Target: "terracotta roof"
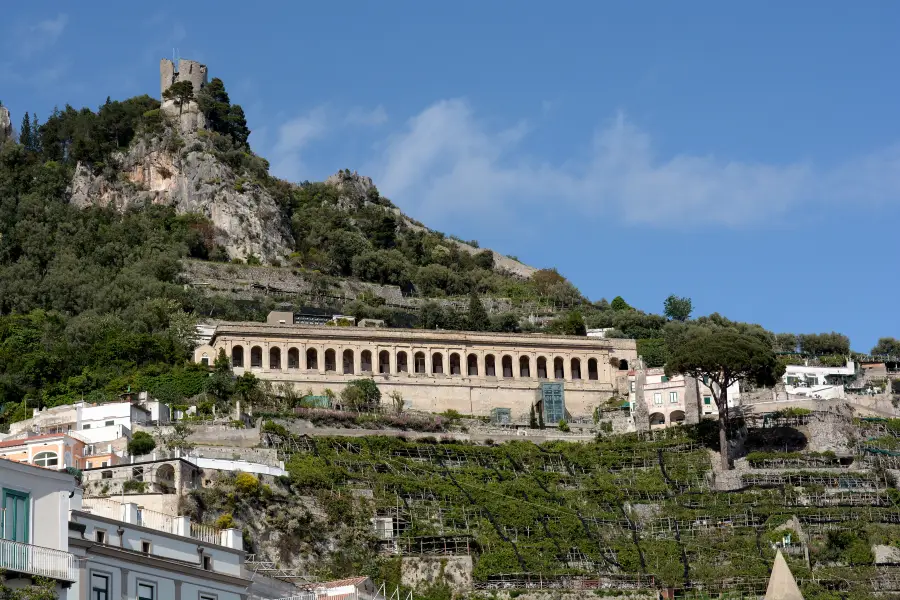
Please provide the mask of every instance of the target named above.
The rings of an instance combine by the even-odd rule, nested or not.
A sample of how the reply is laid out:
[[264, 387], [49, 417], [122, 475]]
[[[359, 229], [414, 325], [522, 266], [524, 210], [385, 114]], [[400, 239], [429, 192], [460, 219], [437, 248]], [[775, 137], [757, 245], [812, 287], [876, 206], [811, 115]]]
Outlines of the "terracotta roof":
[[768, 585], [765, 600], [803, 600], [803, 597], [795, 580], [780, 550], [779, 550], [776, 555]]
[[338, 580], [316, 583], [314, 587], [336, 588], [351, 585], [358, 585], [365, 582], [369, 578], [365, 576], [359, 576], [357, 577], [349, 578]]
[[2, 442], [0, 442], [0, 448], [12, 447], [24, 445], [28, 444], [34, 441], [52, 438], [60, 438], [65, 437], [66, 433], [54, 433], [50, 434], [45, 434], [24, 438]]

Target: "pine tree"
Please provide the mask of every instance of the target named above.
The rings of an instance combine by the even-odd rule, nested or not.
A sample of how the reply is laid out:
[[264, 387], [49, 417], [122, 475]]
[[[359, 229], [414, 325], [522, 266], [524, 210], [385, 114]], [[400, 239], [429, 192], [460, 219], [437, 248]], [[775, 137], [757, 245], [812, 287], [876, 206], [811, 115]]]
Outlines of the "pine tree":
[[32, 131], [29, 113], [25, 111], [22, 121], [20, 132], [19, 143], [27, 148], [30, 148], [32, 144]]
[[470, 295], [469, 302], [468, 317], [467, 322], [469, 330], [474, 331], [486, 331], [490, 329], [490, 320], [489, 316], [476, 292], [472, 291]]
[[28, 149], [39, 154], [41, 150], [40, 129], [40, 123], [37, 114], [35, 114], [32, 119], [31, 128], [31, 137]]

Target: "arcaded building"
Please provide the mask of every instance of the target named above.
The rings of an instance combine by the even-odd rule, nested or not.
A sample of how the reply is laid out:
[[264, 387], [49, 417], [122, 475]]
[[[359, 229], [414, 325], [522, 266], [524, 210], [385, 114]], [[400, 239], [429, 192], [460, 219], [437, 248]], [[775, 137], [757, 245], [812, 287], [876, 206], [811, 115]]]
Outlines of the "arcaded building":
[[349, 381], [363, 377], [374, 378], [385, 400], [392, 391], [401, 394], [408, 409], [438, 412], [452, 409], [464, 414], [490, 416], [498, 408], [514, 421], [528, 420], [532, 405], [557, 407], [548, 416], [582, 417], [592, 415], [594, 408], [627, 386], [627, 371], [637, 358], [635, 341], [629, 340], [531, 334], [510, 334], [337, 326], [308, 326], [270, 319], [270, 323], [217, 323], [209, 339], [195, 350], [195, 361], [212, 364], [221, 349], [229, 357], [236, 375], [249, 371], [267, 381], [292, 384], [301, 394], [310, 389], [320, 395], [328, 388], [338, 394]]

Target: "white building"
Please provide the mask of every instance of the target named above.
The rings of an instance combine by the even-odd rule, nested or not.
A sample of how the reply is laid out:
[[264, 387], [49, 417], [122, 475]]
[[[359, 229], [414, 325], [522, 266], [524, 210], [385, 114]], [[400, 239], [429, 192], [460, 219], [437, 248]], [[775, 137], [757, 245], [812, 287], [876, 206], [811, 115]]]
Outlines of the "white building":
[[0, 459], [0, 569], [5, 571], [6, 585], [15, 588], [30, 585], [32, 577], [44, 577], [55, 581], [60, 600], [76, 599], [70, 588], [78, 579], [76, 558], [69, 551], [67, 531], [69, 496], [78, 491], [74, 477], [65, 473]]
[[[695, 422], [701, 417], [717, 417], [718, 411], [712, 391], [707, 383], [680, 375], [666, 376], [663, 368], [647, 368], [629, 372], [629, 401], [633, 415], [638, 402], [643, 402], [649, 415], [650, 428], [659, 428], [684, 422]], [[726, 395], [728, 408], [740, 406], [740, 385], [734, 382], [728, 389]]]
[[190, 517], [176, 517], [142, 509], [137, 504], [98, 499], [85, 499], [82, 505], [73, 505], [70, 515], [69, 546], [79, 559], [79, 575], [73, 599], [82, 600], [109, 600], [123, 598], [138, 600], [244, 600], [250, 591], [251, 581], [244, 575], [243, 566], [244, 555], [241, 533], [238, 529], [219, 530], [190, 522]]
[[834, 367], [799, 365], [788, 365], [782, 379], [787, 395], [791, 395], [817, 399], [824, 399], [845, 398], [844, 385], [857, 377], [856, 364], [852, 361], [848, 360], [844, 366]]

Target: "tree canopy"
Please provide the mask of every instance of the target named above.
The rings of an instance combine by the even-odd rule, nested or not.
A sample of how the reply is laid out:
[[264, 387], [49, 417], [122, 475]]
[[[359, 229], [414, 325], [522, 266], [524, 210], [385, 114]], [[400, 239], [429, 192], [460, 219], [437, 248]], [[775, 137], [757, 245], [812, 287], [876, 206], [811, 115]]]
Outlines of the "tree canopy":
[[872, 355], [896, 357], [900, 357], [900, 340], [892, 337], [883, 337], [879, 339], [877, 344], [872, 348], [871, 353]]
[[664, 312], [665, 316], [672, 320], [680, 321], [684, 321], [688, 320], [693, 310], [691, 298], [685, 297], [678, 297], [673, 294], [666, 298], [664, 302]]

